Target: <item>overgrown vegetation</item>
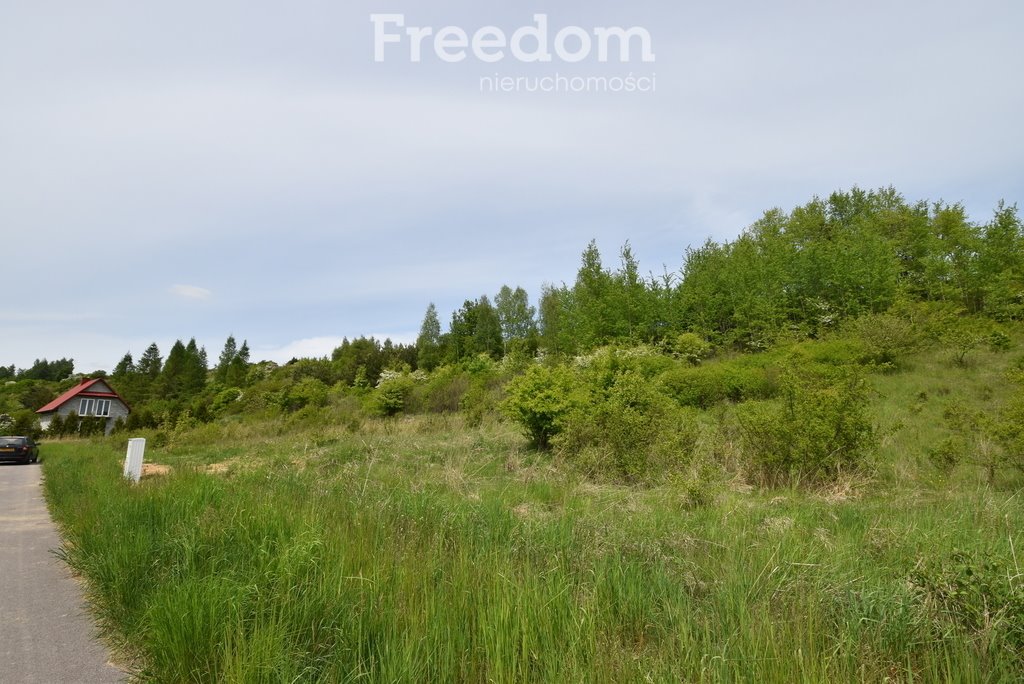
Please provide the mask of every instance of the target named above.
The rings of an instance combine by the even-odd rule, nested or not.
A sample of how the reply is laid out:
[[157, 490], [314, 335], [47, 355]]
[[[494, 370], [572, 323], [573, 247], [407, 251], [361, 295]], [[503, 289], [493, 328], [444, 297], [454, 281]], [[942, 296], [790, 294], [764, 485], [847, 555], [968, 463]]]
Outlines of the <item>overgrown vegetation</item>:
[[[48, 444], [45, 459], [47, 495], [65, 529], [65, 557], [85, 578], [107, 634], [125, 659], [147, 681], [631, 681], [883, 681], [1016, 680], [1024, 669], [1019, 637], [1020, 586], [1014, 551], [1024, 519], [1010, 480], [992, 490], [974, 470], [956, 470], [950, 480], [932, 481], [929, 463], [898, 441], [929, 426], [930, 399], [914, 421], [887, 427], [874, 477], [844, 475], [828, 487], [750, 487], [722, 464], [730, 441], [703, 437], [672, 452], [715, 461], [714, 472], [668, 478], [641, 487], [615, 482], [635, 447], [617, 433], [644, 438], [639, 414], [598, 411], [578, 428], [571, 419], [555, 441], [556, 458], [529, 448], [512, 425], [491, 419], [472, 429], [459, 414], [373, 419], [356, 405], [324, 407], [336, 420], [286, 418], [225, 420], [172, 434], [162, 448], [150, 446], [146, 458], [173, 468], [134, 487], [119, 478], [124, 443], [114, 438]], [[627, 372], [611, 386], [616, 407], [631, 407], [647, 386]], [[932, 381], [924, 371], [899, 378], [914, 393]], [[592, 439], [590, 431], [609, 431], [609, 441]]]
[[[580, 681], [871, 681], [1018, 680], [1024, 670], [1020, 636], [1019, 489], [1024, 477], [1024, 362], [1017, 355], [1024, 336], [1024, 234], [1015, 207], [999, 206], [989, 224], [972, 224], [958, 205], [908, 203], [888, 189], [837, 193], [786, 213], [774, 209], [734, 241], [690, 250], [680, 274], [643, 278], [627, 244], [617, 270], [604, 268], [596, 244], [587, 246], [574, 284], [546, 287], [535, 309], [521, 287], [465, 301], [445, 332], [431, 303], [415, 346], [363, 338], [344, 342], [330, 358], [254, 363], [231, 336], [212, 370], [196, 341], [175, 344], [165, 363], [154, 344], [136, 362], [127, 354], [109, 379], [133, 404], [133, 414], [116, 437], [46, 445], [47, 493], [66, 527], [68, 561], [86, 577], [109, 634], [123, 645], [144, 677], [156, 681]], [[30, 412], [76, 380], [26, 377], [12, 368], [0, 394], [0, 419], [32, 428]], [[118, 479], [117, 462], [125, 434], [148, 436], [150, 454], [174, 471], [132, 489]], [[84, 435], [77, 418], [51, 434]], [[128, 634], [146, 635], [136, 648], [128, 648]]]

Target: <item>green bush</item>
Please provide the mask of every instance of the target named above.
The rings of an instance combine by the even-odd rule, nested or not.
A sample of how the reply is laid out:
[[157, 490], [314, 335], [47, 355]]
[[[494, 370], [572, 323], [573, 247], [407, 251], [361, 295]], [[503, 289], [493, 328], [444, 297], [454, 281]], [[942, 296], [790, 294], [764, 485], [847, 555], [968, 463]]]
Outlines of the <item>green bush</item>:
[[921, 335], [911, 321], [904, 317], [889, 313], [867, 314], [852, 322], [850, 328], [856, 339], [863, 346], [864, 361], [885, 367], [896, 367], [901, 358], [917, 350], [921, 343]]
[[964, 462], [984, 469], [988, 484], [995, 484], [997, 473], [1007, 468], [1013, 468], [1024, 471], [1024, 392], [1019, 390], [998, 410], [976, 410], [960, 402], [953, 402], [946, 407], [943, 414], [947, 425], [954, 434], [932, 450], [929, 455], [936, 466], [947, 471]]
[[414, 387], [414, 380], [406, 374], [394, 374], [390, 375], [384, 374], [376, 389], [371, 396], [370, 403], [371, 410], [379, 415], [386, 416], [393, 416], [405, 410], [407, 401]]
[[710, 355], [714, 347], [702, 337], [694, 333], [684, 333], [677, 336], [667, 345], [669, 353], [675, 357], [686, 361], [690, 364], [695, 366], [701, 364], [699, 363]]
[[695, 367], [680, 366], [661, 375], [661, 381], [668, 395], [675, 399], [679, 405], [706, 409], [725, 400], [736, 402], [769, 398], [777, 393], [776, 379], [771, 369], [737, 361], [717, 363]]
[[[68, 436], [73, 437], [100, 435], [104, 434], [107, 418], [89, 417], [80, 417], [73, 411], [63, 418], [59, 415], [55, 416], [48, 427], [47, 434], [54, 437]], [[33, 434], [22, 431], [17, 434]]]
[[293, 412], [308, 406], [317, 407], [324, 407], [328, 402], [328, 387], [320, 380], [311, 376], [306, 376], [283, 391], [280, 396], [280, 405], [283, 411]]
[[552, 438], [562, 430], [569, 414], [574, 410], [585, 405], [587, 396], [579, 387], [579, 375], [566, 366], [549, 367], [537, 364], [531, 367], [524, 374], [513, 379], [506, 386], [506, 398], [501, 405], [502, 411], [523, 429], [534, 445], [541, 449], [549, 448]]
[[632, 371], [617, 376], [611, 386], [606, 388], [592, 387], [588, 405], [575, 407], [566, 417], [563, 431], [554, 438], [557, 453], [592, 474], [633, 482], [653, 480], [690, 464], [698, 434], [696, 419], [672, 401], [657, 384]]
[[1012, 347], [1012, 341], [1010, 337], [1005, 331], [996, 329], [989, 334], [988, 341], [988, 346], [991, 351], [999, 353], [1009, 351]]
[[215, 395], [211, 403], [211, 412], [215, 415], [221, 415], [225, 413], [239, 401], [242, 396], [242, 390], [235, 388], [228, 388], [222, 390]]
[[470, 379], [468, 373], [454, 366], [444, 366], [433, 371], [425, 382], [417, 384], [409, 398], [409, 409], [416, 412], [443, 413], [454, 413], [459, 410], [463, 397], [470, 388]]
[[974, 320], [958, 318], [949, 320], [939, 334], [940, 341], [949, 349], [955, 364], [959, 366], [968, 366], [968, 355], [983, 343], [988, 338], [988, 332]]
[[923, 564], [911, 573], [910, 580], [923, 606], [933, 621], [935, 634], [943, 636], [948, 635], [950, 626], [981, 642], [985, 649], [1007, 649], [1019, 660], [1024, 661], [1024, 586], [1019, 581], [1020, 573], [1015, 559], [1001, 559], [987, 554], [956, 551], [950, 558], [937, 562], [933, 560]]
[[855, 373], [835, 372], [816, 377], [805, 370], [802, 375], [791, 369], [782, 379], [781, 397], [777, 400], [752, 403], [739, 407], [737, 414], [740, 424], [743, 447], [754, 469], [770, 479], [791, 475], [821, 479], [833, 478], [843, 472], [862, 468], [878, 442], [869, 414], [869, 389], [865, 380]]

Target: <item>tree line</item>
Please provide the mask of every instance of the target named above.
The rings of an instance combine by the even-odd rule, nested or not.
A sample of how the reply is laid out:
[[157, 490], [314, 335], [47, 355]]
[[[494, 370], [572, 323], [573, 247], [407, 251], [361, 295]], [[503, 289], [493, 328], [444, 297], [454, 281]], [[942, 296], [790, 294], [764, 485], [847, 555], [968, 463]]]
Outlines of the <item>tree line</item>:
[[442, 333], [435, 305], [428, 306], [417, 342], [417, 363], [427, 370], [483, 353], [497, 359], [509, 353], [576, 355], [614, 343], [658, 343], [692, 332], [714, 344], [746, 351], [766, 350], [778, 337], [814, 337], [862, 314], [884, 312], [900, 301], [945, 302], [969, 314], [982, 314], [1001, 321], [1024, 317], [1024, 240], [1016, 205], [999, 204], [988, 224], [971, 223], [962, 204], [908, 202], [892, 188], [869, 191], [855, 189], [815, 199], [789, 212], [772, 208], [733, 241], [711, 241], [687, 249], [679, 271], [644, 275], [628, 243], [620, 249], [618, 268], [606, 267], [595, 241], [585, 247], [574, 283], [543, 286], [537, 309], [530, 305], [526, 291], [503, 287], [492, 304], [487, 296], [467, 301], [453, 314], [447, 332]]
[[[281, 369], [269, 362], [252, 363], [248, 344], [229, 336], [212, 369], [206, 351], [193, 339], [176, 341], [164, 359], [154, 342], [137, 359], [127, 352], [110, 375], [117, 389], [133, 407], [133, 420], [144, 426], [185, 414], [196, 420], [210, 419], [253, 384], [262, 382], [284, 407], [304, 406], [308, 399], [290, 395], [289, 384], [303, 382], [315, 402], [320, 393], [311, 384], [371, 389], [389, 373], [428, 372], [489, 360], [573, 357], [610, 345], [651, 345], [679, 355], [701, 356], [703, 347], [762, 352], [783, 339], [813, 339], [839, 327], [844, 321], [883, 313], [902, 302], [937, 302], [961, 312], [1004, 321], [1024, 318], [1024, 238], [1016, 206], [999, 203], [987, 224], [971, 223], [962, 205], [923, 201], [911, 203], [890, 187], [868, 192], [856, 188], [811, 201], [790, 211], [771, 209], [733, 241], [711, 242], [686, 249], [678, 271], [644, 275], [628, 243], [619, 250], [617, 267], [607, 267], [595, 241], [584, 248], [574, 282], [544, 285], [535, 306], [524, 288], [503, 285], [497, 293], [466, 300], [443, 326], [436, 304], [429, 303], [414, 345], [366, 337], [344, 340], [327, 359], [293, 359]], [[59, 383], [74, 372], [72, 359], [42, 360], [22, 371], [0, 366], [0, 378]], [[38, 388], [27, 393], [25, 401], [38, 401], [43, 392]]]

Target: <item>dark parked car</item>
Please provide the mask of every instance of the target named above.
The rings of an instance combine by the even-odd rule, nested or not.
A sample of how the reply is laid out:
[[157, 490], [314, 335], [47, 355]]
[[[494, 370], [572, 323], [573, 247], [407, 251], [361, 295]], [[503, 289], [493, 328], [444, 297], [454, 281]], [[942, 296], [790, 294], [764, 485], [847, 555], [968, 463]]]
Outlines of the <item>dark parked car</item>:
[[38, 446], [31, 437], [20, 436], [4, 436], [0, 438], [0, 461], [15, 461], [25, 464], [38, 461]]

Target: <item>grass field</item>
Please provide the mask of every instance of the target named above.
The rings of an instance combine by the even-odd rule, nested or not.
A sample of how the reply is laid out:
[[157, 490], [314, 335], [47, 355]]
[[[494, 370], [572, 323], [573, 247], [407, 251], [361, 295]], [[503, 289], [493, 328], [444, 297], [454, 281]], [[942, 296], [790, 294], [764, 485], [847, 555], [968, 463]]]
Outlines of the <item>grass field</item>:
[[973, 366], [955, 369], [936, 353], [915, 359], [900, 373], [871, 377], [879, 393], [873, 404], [882, 439], [873, 469], [825, 486], [760, 489], [748, 485], [739, 469], [726, 468], [708, 486], [714, 491], [697, 506], [686, 483], [643, 488], [591, 482], [549, 455], [532, 452], [512, 426], [492, 418], [471, 429], [456, 415], [367, 420], [359, 430], [328, 424], [297, 428], [284, 422], [229, 422], [204, 426], [146, 454], [172, 471], [131, 486], [120, 479], [123, 439], [51, 442], [43, 447], [47, 497], [65, 533], [64, 557], [83, 576], [104, 632], [141, 679], [156, 681], [303, 682], [635, 682], [1019, 681], [1024, 675], [1024, 593], [1017, 555], [1024, 518], [1016, 477], [1008, 474], [993, 486], [971, 465], [939, 473], [926, 458], [926, 447], [943, 437], [942, 408], [955, 397], [982, 407], [1005, 392], [1007, 357], [977, 352]]

